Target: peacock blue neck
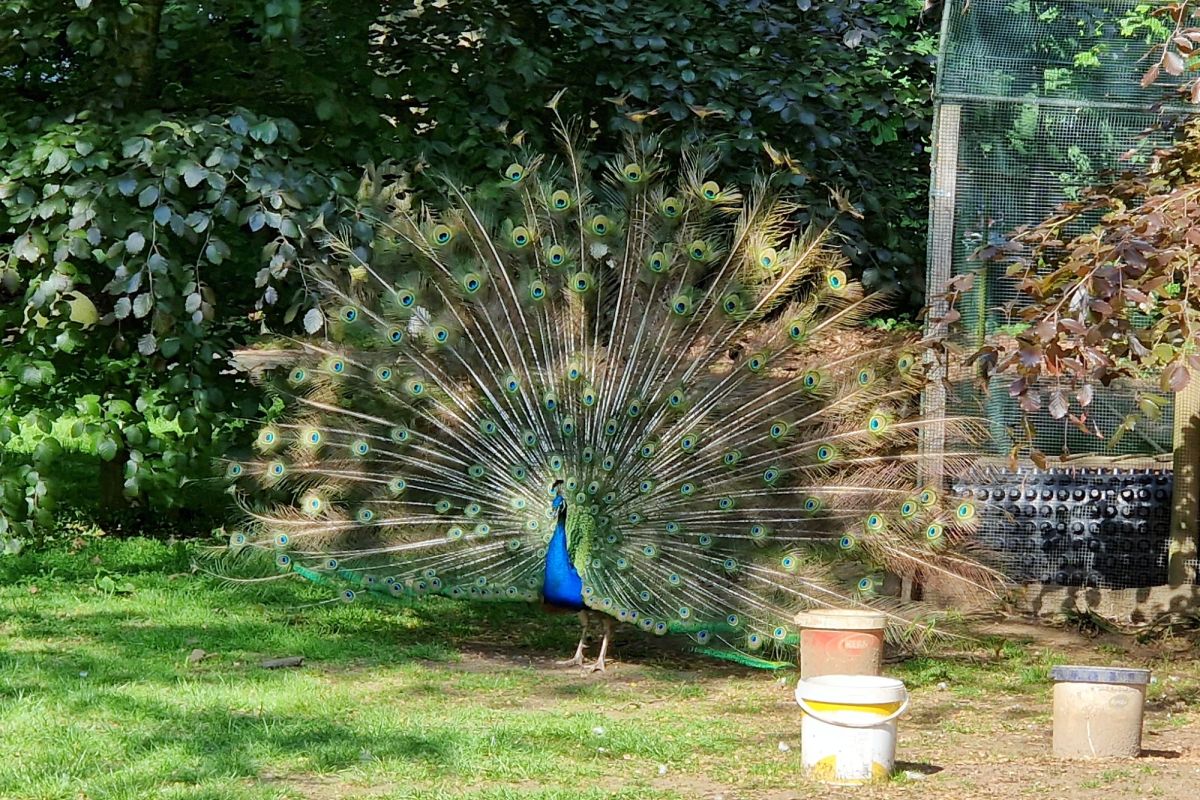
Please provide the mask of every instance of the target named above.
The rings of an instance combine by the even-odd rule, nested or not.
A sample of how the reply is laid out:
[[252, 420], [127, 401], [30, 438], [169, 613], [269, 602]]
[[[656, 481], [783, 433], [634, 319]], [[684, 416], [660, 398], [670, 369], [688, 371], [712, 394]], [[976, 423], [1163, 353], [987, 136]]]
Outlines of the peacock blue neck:
[[582, 599], [582, 581], [570, 558], [568, 551], [566, 531], [566, 510], [560, 498], [556, 498], [555, 507], [559, 510], [556, 527], [548, 547], [545, 562], [545, 571], [543, 589], [543, 597], [546, 603], [553, 606], [575, 611], [582, 610], [584, 606]]

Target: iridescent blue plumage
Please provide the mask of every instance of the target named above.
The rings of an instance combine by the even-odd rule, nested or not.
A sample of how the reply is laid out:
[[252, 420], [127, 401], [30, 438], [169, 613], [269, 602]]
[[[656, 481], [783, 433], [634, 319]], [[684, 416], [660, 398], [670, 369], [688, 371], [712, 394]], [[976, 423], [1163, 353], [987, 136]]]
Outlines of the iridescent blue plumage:
[[583, 583], [570, 558], [567, 545], [566, 526], [567, 513], [565, 499], [557, 493], [552, 504], [557, 513], [557, 523], [548, 547], [545, 560], [545, 575], [543, 587], [543, 600], [553, 606], [574, 611], [581, 611], [584, 607], [582, 591]]

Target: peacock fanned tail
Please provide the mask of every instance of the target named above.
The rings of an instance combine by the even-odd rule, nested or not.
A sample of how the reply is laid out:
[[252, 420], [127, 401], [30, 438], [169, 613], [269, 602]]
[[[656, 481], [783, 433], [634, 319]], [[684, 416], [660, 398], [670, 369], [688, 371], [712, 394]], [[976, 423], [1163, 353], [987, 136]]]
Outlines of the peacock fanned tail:
[[[919, 417], [923, 365], [916, 345], [837, 350], [838, 337], [887, 303], [848, 279], [842, 258], [821, 230], [794, 226], [794, 207], [761, 182], [743, 191], [713, 181], [714, 158], [690, 153], [671, 171], [653, 138], [630, 138], [626, 152], [593, 174], [565, 128], [560, 158], [520, 154], [498, 179], [470, 191], [447, 180], [441, 201], [423, 208], [394, 199], [369, 250], [333, 238], [334, 257], [307, 267], [307, 278], [324, 300], [324, 337], [242, 354], [273, 366], [288, 412], [256, 435], [258, 456], [226, 465], [249, 521], [232, 545], [271, 551], [280, 567], [341, 582], [346, 600], [362, 589], [393, 595], [538, 602], [556, 513], [550, 507], [557, 479], [568, 503], [569, 555], [583, 581], [583, 604], [652, 633], [689, 633], [699, 645], [765, 654], [796, 640], [792, 617], [801, 609], [863, 605], [888, 608], [900, 631], [908, 626], [906, 611], [878, 593], [884, 572], [925, 580], [944, 575], [992, 591], [998, 577], [971, 553], [973, 506], [944, 502], [930, 468], [958, 472], [968, 464], [953, 446], [974, 436], [975, 419]], [[942, 430], [947, 450], [926, 456], [918, 445], [923, 426]]]

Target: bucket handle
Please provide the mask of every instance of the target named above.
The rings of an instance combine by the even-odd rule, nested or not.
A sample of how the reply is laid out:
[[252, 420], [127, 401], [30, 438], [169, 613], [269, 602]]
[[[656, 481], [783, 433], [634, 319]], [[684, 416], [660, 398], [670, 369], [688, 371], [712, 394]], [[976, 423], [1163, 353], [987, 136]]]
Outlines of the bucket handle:
[[797, 694], [796, 699], [803, 712], [826, 724], [854, 728], [868, 728], [893, 721], [906, 712], [909, 706], [910, 698], [906, 693], [905, 698], [898, 709], [886, 717], [866, 722], [859, 723], [840, 720], [836, 722], [824, 717], [806, 704], [805, 699]]

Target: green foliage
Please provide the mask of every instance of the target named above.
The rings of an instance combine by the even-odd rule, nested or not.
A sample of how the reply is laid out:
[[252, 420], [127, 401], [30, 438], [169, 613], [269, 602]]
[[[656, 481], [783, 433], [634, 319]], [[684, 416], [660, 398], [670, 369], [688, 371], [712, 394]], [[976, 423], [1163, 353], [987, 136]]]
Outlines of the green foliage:
[[[817, 218], [836, 218], [848, 252], [870, 286], [901, 285], [919, 297], [922, 269], [928, 91], [935, 30], [919, 28], [920, 0], [708, 3], [681, 9], [670, 2], [458, 2], [393, 10], [388, 4], [295, 0], [214, 0], [203, 5], [174, 0], [7, 0], [0, 9], [0, 92], [0, 339], [0, 438], [21, 430], [22, 448], [0, 447], [0, 542], [47, 519], [59, 470], [58, 451], [77, 439], [98, 465], [100, 496], [161, 505], [181, 502], [180, 487], [209, 474], [209, 464], [246, 417], [258, 416], [259, 395], [227, 368], [226, 355], [263, 329], [298, 330], [310, 303], [293, 266], [320, 219], [332, 227], [360, 185], [347, 176], [392, 159], [470, 174], [508, 164], [507, 145], [520, 130], [534, 147], [551, 139], [545, 102], [564, 88], [563, 110], [589, 119], [601, 153], [638, 119], [649, 116], [669, 147], [697, 137], [718, 142], [732, 178], [745, 181], [766, 167], [780, 168]], [[42, 422], [75, 417], [68, 435]], [[97, 495], [88, 480], [75, 495]]]

